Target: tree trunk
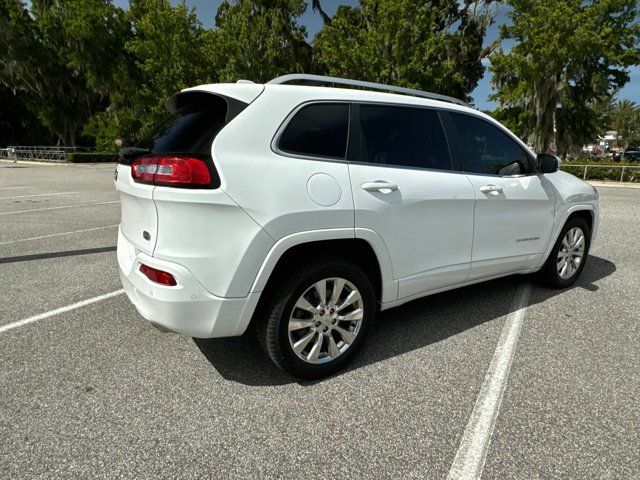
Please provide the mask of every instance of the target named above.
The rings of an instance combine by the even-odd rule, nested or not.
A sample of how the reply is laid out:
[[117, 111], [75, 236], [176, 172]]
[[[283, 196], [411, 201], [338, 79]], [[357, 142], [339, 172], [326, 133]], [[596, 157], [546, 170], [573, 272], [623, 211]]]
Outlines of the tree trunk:
[[63, 140], [62, 141], [65, 147], [72, 147], [76, 145], [76, 127], [71, 125], [65, 124], [62, 132], [57, 133], [58, 137]]
[[535, 115], [535, 125], [533, 137], [534, 139], [533, 143], [538, 153], [548, 153], [553, 137], [554, 123], [554, 114], [557, 102], [557, 95], [555, 78], [541, 78], [534, 86], [533, 104]]

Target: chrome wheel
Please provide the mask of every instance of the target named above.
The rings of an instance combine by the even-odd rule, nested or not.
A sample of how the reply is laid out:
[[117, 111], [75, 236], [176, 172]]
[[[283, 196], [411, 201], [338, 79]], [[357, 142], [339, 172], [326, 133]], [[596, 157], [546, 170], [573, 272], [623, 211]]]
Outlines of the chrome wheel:
[[586, 241], [584, 233], [582, 229], [578, 227], [574, 227], [567, 231], [560, 245], [557, 257], [557, 271], [560, 277], [565, 280], [569, 279], [574, 276], [582, 263], [585, 251], [585, 247]]
[[329, 362], [341, 355], [352, 345], [361, 329], [364, 311], [363, 300], [359, 291], [351, 282], [342, 278], [327, 278], [317, 282], [306, 290], [298, 299], [292, 311], [288, 324], [288, 336], [290, 345], [294, 353], [303, 361], [313, 364], [319, 364]]

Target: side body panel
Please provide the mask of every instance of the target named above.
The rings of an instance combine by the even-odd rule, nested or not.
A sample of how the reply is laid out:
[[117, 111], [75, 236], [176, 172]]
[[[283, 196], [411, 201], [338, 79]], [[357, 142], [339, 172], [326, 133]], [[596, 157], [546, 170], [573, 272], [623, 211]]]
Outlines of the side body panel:
[[[351, 194], [347, 163], [343, 161], [301, 159], [277, 154], [271, 148], [272, 141], [282, 122], [292, 110], [309, 98], [304, 89], [288, 87], [285, 94], [273, 86], [269, 88], [219, 134], [213, 145], [213, 158], [220, 171], [223, 190], [276, 241], [294, 233], [329, 228], [353, 228], [353, 202]], [[318, 174], [338, 192], [335, 203], [328, 205], [317, 204], [309, 194], [310, 179]]]
[[559, 235], [562, 228], [571, 214], [578, 211], [589, 211], [593, 219], [593, 224], [591, 244], [596, 240], [600, 222], [600, 218], [597, 192], [595, 188], [582, 180], [568, 173], [561, 171], [555, 173], [543, 175], [547, 180], [554, 190], [556, 202], [555, 205], [555, 215], [553, 225], [553, 229], [549, 243], [544, 253], [537, 266], [542, 267]]
[[[390, 255], [394, 279], [398, 280], [400, 298], [424, 291], [465, 281], [469, 272], [473, 231], [473, 214], [475, 199], [473, 189], [465, 175], [449, 172], [352, 163], [350, 167], [355, 205], [355, 220], [357, 228], [365, 228], [378, 233], [384, 242]], [[382, 181], [396, 184], [399, 188], [394, 191], [366, 191], [361, 187], [364, 183]]]
[[181, 264], [197, 277], [209, 292], [220, 297], [243, 297], [248, 294], [252, 279], [255, 275], [254, 265], [259, 264], [274, 243], [273, 239], [222, 190], [197, 190], [156, 187], [153, 196], [160, 221], [160, 230], [153, 255], [157, 258]]
[[[544, 253], [550, 241], [555, 214], [555, 192], [549, 181], [541, 175], [529, 175], [518, 177], [487, 176], [478, 174], [469, 174], [468, 177], [474, 187], [477, 198], [475, 213], [475, 227], [473, 245], [472, 264], [469, 280], [535, 267]], [[480, 191], [485, 186], [499, 187], [501, 191]]]

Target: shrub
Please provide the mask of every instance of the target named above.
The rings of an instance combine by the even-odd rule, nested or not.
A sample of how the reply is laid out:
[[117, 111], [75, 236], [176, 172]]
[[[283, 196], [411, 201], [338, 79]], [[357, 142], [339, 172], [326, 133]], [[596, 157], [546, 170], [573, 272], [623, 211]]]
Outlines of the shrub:
[[567, 160], [562, 160], [563, 165], [600, 165], [633, 166], [640, 166], [640, 162], [635, 161], [629, 162], [621, 162], [619, 161], [615, 162], [609, 158], [602, 158], [587, 157], [583, 158], [575, 158]]
[[66, 161], [73, 163], [105, 162], [118, 162], [118, 156], [116, 153], [96, 152], [74, 152], [72, 153], [66, 153]]
[[[589, 164], [587, 170], [585, 180], [620, 181], [622, 176], [622, 181], [629, 182], [640, 183], [640, 168], [625, 168], [624, 173], [623, 173], [621, 168], [607, 168], [606, 164], [603, 166], [596, 167], [595, 164]], [[563, 163], [561, 170], [574, 175], [582, 179], [584, 175], [584, 167]], [[640, 167], [636, 162], [633, 166]]]

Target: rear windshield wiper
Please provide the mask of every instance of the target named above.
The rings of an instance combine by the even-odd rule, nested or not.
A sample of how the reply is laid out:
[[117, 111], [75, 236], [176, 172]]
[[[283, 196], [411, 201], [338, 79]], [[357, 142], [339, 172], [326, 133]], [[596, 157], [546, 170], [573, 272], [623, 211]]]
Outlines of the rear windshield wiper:
[[125, 163], [130, 164], [134, 160], [139, 157], [146, 154], [151, 153], [151, 150], [147, 148], [133, 147], [126, 147], [119, 150], [120, 163]]

